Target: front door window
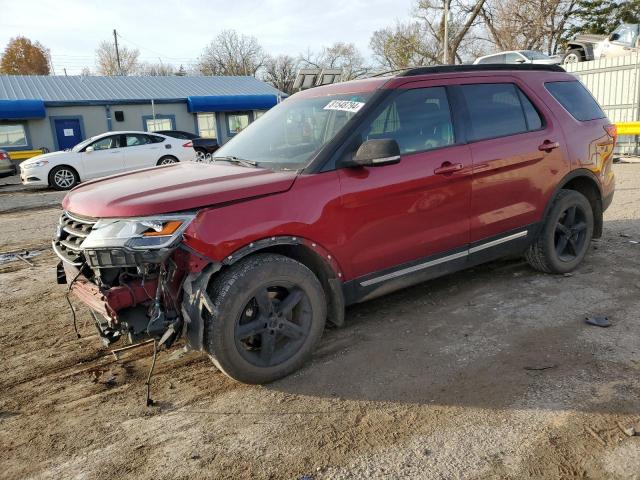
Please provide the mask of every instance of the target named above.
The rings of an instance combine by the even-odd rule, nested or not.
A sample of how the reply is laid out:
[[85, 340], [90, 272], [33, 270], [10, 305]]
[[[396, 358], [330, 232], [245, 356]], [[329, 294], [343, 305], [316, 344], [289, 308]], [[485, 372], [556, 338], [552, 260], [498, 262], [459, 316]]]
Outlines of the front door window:
[[118, 140], [118, 135], [108, 136], [100, 139], [96, 141], [90, 145], [93, 149], [95, 151], [110, 149], [119, 147]]

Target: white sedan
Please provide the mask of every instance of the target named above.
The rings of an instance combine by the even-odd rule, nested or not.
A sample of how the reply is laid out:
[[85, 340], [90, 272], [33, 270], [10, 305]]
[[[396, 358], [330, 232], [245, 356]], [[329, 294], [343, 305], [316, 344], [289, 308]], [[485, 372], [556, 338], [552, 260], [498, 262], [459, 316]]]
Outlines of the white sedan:
[[516, 51], [506, 51], [480, 57], [472, 63], [476, 64], [546, 64], [551, 65], [560, 64], [562, 60], [560, 56], [550, 56], [538, 51], [528, 50], [518, 50]]
[[127, 131], [125, 132], [109, 132], [87, 139], [68, 150], [39, 155], [21, 163], [21, 182], [26, 185], [48, 185], [59, 190], [71, 189], [80, 182], [92, 179], [148, 167], [173, 163], [181, 161], [196, 161], [196, 153], [190, 141], [174, 138], [159, 134], [147, 132]]

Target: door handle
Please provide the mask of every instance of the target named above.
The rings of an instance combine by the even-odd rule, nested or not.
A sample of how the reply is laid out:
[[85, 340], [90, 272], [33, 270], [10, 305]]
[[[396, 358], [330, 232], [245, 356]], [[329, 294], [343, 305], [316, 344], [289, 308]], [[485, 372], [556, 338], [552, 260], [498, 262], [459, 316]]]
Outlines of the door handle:
[[538, 146], [538, 150], [540, 151], [544, 151], [548, 153], [552, 151], [552, 150], [560, 147], [560, 145], [558, 142], [554, 142], [547, 140], [545, 140], [542, 144]]
[[463, 165], [461, 163], [457, 163], [453, 164], [449, 161], [445, 162], [439, 167], [434, 170], [434, 174], [443, 175], [451, 174], [455, 172], [463, 169]]

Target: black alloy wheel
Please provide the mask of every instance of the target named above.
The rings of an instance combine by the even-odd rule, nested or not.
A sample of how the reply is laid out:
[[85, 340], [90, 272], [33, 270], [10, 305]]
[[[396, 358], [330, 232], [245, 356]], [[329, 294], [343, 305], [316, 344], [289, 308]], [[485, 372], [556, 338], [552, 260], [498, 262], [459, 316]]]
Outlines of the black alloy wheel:
[[300, 349], [311, 328], [312, 316], [309, 298], [301, 289], [289, 284], [287, 285], [271, 285], [261, 286], [253, 295], [236, 321], [235, 336], [238, 350], [247, 361], [259, 367], [269, 367], [277, 365], [290, 358]]
[[570, 262], [574, 260], [583, 253], [584, 248], [587, 241], [587, 227], [586, 212], [578, 205], [572, 205], [562, 213], [556, 225], [554, 243], [557, 255], [560, 260], [566, 262]]
[[547, 273], [566, 273], [575, 269], [583, 260], [589, 248], [594, 229], [594, 216], [593, 209], [588, 199], [579, 191], [562, 189], [555, 197], [543, 222], [535, 238], [525, 253], [525, 257], [530, 265], [535, 269]]
[[323, 288], [318, 278], [307, 266], [289, 257], [272, 253], [258, 253], [249, 256], [226, 268], [213, 278], [207, 289], [207, 294], [211, 301], [211, 307], [202, 310], [204, 325], [204, 346], [216, 366], [229, 377], [245, 383], [266, 383], [285, 376], [298, 369], [308, 360], [320, 339], [326, 322], [327, 302]]

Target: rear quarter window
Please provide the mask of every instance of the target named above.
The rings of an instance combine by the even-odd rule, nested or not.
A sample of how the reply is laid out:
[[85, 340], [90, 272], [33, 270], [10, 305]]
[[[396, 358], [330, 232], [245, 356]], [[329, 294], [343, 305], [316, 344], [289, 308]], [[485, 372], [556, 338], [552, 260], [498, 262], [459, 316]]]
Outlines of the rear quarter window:
[[606, 116], [596, 101], [586, 88], [577, 80], [576, 81], [550, 82], [545, 83], [545, 87], [554, 98], [577, 120], [582, 121], [586, 121], [604, 118]]

